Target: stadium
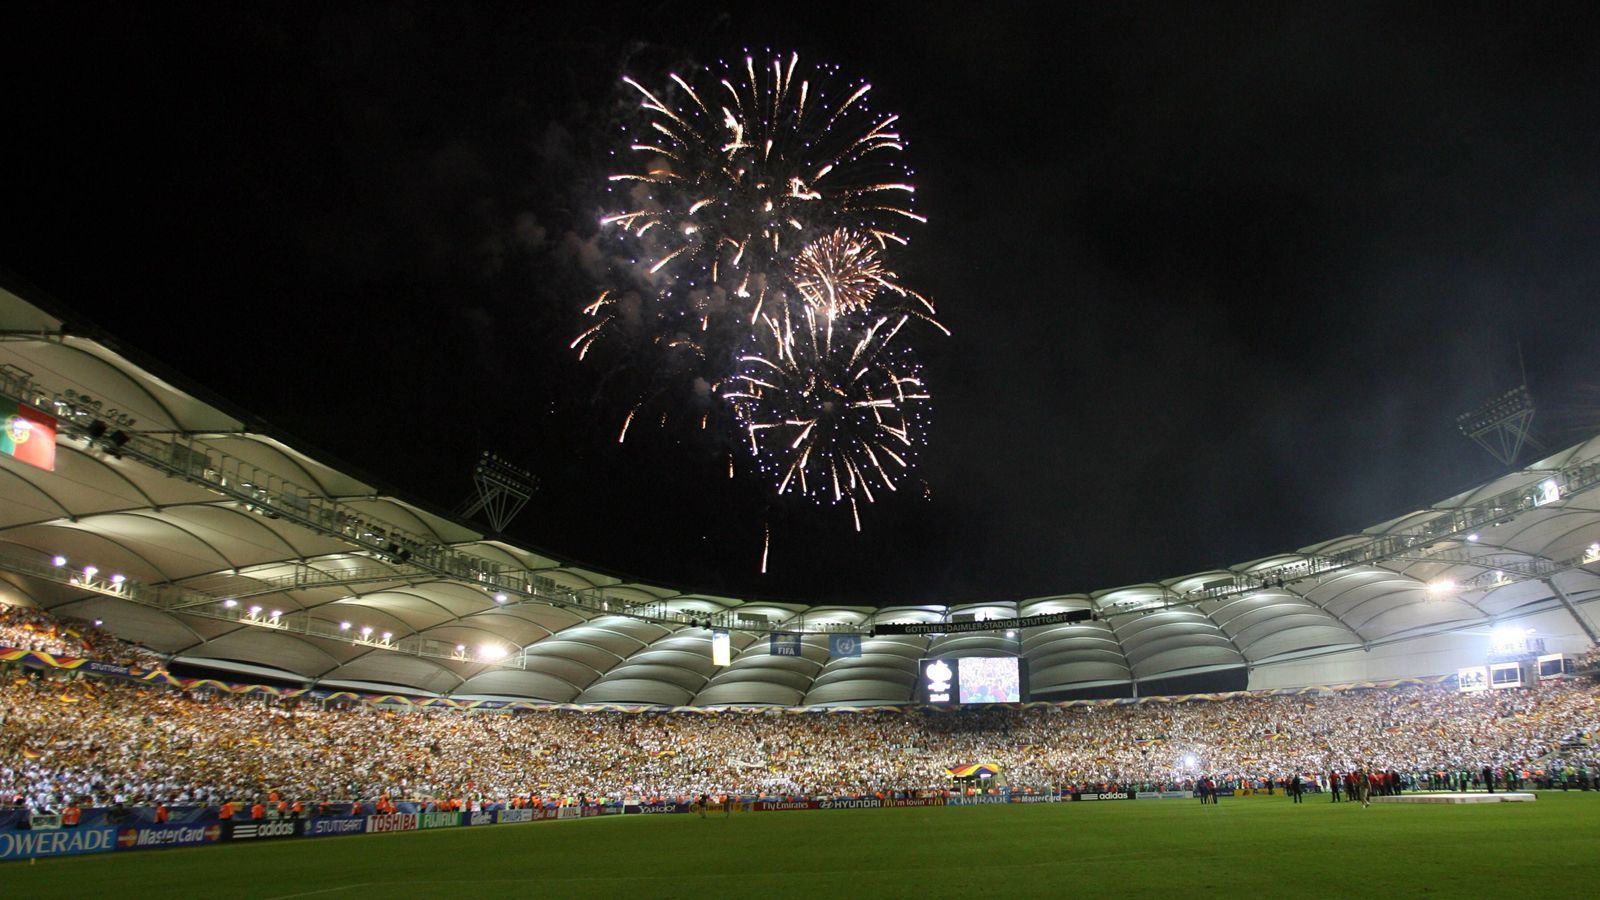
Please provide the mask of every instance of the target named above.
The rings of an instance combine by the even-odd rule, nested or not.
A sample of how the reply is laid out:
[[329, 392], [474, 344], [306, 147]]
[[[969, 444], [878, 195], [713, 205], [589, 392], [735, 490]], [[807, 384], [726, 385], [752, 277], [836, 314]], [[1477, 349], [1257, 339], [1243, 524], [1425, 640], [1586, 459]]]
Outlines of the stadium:
[[[1514, 820], [1544, 842], [1596, 813], [1588, 793], [1596, 776], [1595, 621], [1600, 612], [1600, 437], [1500, 479], [1362, 532], [1236, 566], [1090, 593], [954, 607], [815, 607], [692, 594], [572, 567], [365, 485], [236, 419], [13, 293], [0, 293], [0, 376], [14, 434], [5, 459], [3, 638], [7, 858], [269, 838], [616, 816], [642, 812], [751, 817], [746, 841], [804, 841], [807, 816], [842, 841], [876, 808], [913, 833], [951, 823], [910, 820], [950, 806], [984, 806], [940, 841], [1049, 832], [1084, 799], [1143, 799], [1099, 837], [1112, 842], [1164, 822], [1146, 810], [1209, 792], [1270, 817], [1252, 828], [1300, 828], [1275, 819], [1302, 784], [1311, 799], [1355, 795], [1351, 775], [1372, 771], [1379, 793], [1557, 790], [1556, 821]], [[173, 851], [251, 874], [205, 876], [242, 896], [337, 895], [394, 879], [333, 873], [282, 883], [269, 869], [301, 856], [285, 846], [245, 863], [223, 848]], [[394, 872], [391, 852], [439, 859], [480, 852], [472, 829], [436, 843], [371, 849]], [[668, 870], [702, 838], [679, 833], [600, 839], [661, 841], [640, 851]], [[1009, 695], [975, 694], [979, 663], [1011, 661]], [[586, 855], [597, 825], [551, 826], [568, 854]], [[570, 872], [551, 878], [554, 889], [582, 893], [628, 886]], [[295, 764], [323, 740], [354, 749], [338, 766]], [[106, 736], [83, 747], [68, 713], [113, 719]], [[96, 877], [76, 858], [10, 876]], [[678, 872], [695, 890], [732, 891], [717, 875]], [[864, 857], [887, 889], [896, 866]], [[103, 753], [112, 733], [128, 742], [112, 763]], [[899, 837], [860, 837], [865, 846], [898, 846]], [[1402, 828], [1459, 827], [1412, 818]], [[137, 870], [107, 866], [111, 884]]]
[[441, 4], [394, 2], [281, 10], [256, 4], [7, 8], [8, 216], [0, 217], [0, 882], [5, 898], [80, 894], [293, 898], [532, 893], [554, 896], [1174, 896], [1566, 894], [1600, 878], [1600, 403], [1591, 327], [1600, 205], [1591, 10], [1149, 5]]

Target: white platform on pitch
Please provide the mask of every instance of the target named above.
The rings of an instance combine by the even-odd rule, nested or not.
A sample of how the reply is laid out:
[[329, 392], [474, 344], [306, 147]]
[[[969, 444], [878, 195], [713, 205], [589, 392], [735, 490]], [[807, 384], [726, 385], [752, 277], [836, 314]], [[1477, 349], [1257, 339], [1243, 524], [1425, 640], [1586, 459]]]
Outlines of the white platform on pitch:
[[1380, 803], [1414, 803], [1455, 804], [1517, 802], [1536, 802], [1536, 795], [1525, 792], [1501, 792], [1491, 793], [1422, 793], [1374, 797], [1371, 802]]

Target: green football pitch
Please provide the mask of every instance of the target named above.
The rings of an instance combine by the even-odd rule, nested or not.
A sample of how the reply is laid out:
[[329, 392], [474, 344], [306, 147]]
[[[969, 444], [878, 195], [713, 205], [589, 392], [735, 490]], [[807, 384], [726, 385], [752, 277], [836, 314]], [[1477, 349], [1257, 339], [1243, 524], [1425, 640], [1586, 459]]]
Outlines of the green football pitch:
[[1450, 806], [1329, 804], [1323, 796], [1297, 806], [1280, 796], [1225, 800], [1217, 807], [1179, 800], [711, 815], [635, 816], [125, 853], [0, 864], [2, 895], [20, 898], [74, 896], [309, 898], [559, 896], [740, 897], [1059, 895], [1172, 896], [1588, 896], [1600, 882], [1600, 794], [1546, 793], [1536, 803]]

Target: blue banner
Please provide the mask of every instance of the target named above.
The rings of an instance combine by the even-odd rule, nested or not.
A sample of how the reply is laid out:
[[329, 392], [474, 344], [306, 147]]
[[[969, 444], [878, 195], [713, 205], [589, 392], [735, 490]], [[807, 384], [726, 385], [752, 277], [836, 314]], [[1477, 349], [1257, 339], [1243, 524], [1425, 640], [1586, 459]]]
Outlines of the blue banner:
[[862, 657], [861, 634], [831, 634], [829, 638], [829, 652], [832, 657]]
[[769, 636], [770, 644], [770, 655], [775, 656], [786, 656], [797, 657], [802, 656], [802, 636], [798, 634], [773, 634]]
[[116, 845], [117, 828], [111, 827], [80, 827], [60, 830], [28, 830], [0, 832], [0, 860], [72, 855], [112, 851]]

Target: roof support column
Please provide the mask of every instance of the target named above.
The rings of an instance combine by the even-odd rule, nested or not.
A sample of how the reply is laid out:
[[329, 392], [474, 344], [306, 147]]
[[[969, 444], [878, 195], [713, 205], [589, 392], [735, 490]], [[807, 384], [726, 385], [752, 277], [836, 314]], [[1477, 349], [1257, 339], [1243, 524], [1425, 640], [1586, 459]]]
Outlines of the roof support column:
[[1553, 576], [1542, 580], [1552, 591], [1590, 640], [1591, 644], [1600, 645], [1600, 635], [1593, 626], [1571, 600], [1567, 593], [1558, 585]]

